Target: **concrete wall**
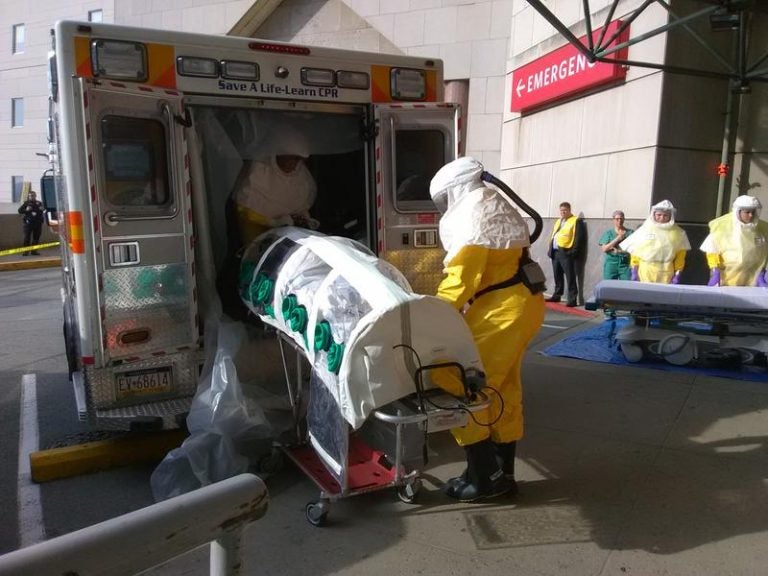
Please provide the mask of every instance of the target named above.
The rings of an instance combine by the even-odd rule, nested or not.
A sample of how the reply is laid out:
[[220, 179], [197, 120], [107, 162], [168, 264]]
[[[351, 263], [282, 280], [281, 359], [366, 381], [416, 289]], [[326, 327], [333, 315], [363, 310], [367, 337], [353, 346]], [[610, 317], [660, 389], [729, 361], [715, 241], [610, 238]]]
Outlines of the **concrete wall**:
[[[32, 182], [35, 189], [43, 172], [48, 166], [47, 159], [35, 154], [48, 152], [46, 133], [48, 109], [47, 64], [46, 56], [51, 47], [50, 30], [56, 21], [62, 19], [88, 20], [88, 11], [102, 9], [105, 23], [113, 20], [113, 0], [70, 1], [64, 0], [40, 0], [33, 2], [21, 2], [17, 0], [0, 0], [0, 14], [2, 18], [0, 29], [0, 204], [12, 202], [11, 176], [22, 176], [24, 180]], [[11, 127], [11, 98], [24, 98], [24, 127]], [[17, 24], [25, 24], [26, 39], [23, 53], [12, 54], [12, 27]]]
[[253, 0], [118, 0], [115, 3], [115, 22], [124, 25], [212, 34], [226, 34], [253, 3]]

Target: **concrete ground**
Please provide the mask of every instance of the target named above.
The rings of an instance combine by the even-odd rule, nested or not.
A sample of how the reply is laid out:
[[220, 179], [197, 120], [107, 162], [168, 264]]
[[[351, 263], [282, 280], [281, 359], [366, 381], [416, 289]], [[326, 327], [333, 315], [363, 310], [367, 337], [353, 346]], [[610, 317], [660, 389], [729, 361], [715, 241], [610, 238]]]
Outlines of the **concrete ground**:
[[[314, 484], [290, 465], [267, 479], [271, 498], [267, 515], [247, 529], [243, 542], [244, 574], [310, 576], [327, 574], [544, 575], [592, 576], [601, 575], [763, 575], [768, 564], [768, 495], [766, 491], [768, 424], [768, 383], [747, 382], [542, 356], [532, 349], [524, 364], [526, 436], [520, 445], [517, 474], [521, 495], [479, 504], [453, 504], [440, 491], [441, 482], [463, 470], [462, 454], [447, 434], [432, 435], [424, 485], [414, 505], [401, 504], [391, 490], [334, 502], [325, 527], [315, 528], [304, 519], [304, 506], [319, 496]], [[158, 575], [207, 574], [208, 551], [205, 547], [149, 573]], [[539, 344], [539, 350], [553, 343], [552, 339]], [[574, 329], [586, 328], [597, 318]]]

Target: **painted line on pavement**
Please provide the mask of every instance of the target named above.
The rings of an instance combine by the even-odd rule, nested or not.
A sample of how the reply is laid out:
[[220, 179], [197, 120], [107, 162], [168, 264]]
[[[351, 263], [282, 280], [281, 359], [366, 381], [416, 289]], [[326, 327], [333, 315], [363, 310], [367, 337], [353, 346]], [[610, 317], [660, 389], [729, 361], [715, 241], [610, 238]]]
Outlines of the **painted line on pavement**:
[[18, 518], [20, 546], [22, 548], [45, 540], [45, 535], [39, 486], [32, 481], [29, 455], [39, 449], [39, 441], [36, 374], [25, 374], [22, 378], [21, 387], [20, 434], [18, 456], [18, 489], [17, 493], [18, 507]]

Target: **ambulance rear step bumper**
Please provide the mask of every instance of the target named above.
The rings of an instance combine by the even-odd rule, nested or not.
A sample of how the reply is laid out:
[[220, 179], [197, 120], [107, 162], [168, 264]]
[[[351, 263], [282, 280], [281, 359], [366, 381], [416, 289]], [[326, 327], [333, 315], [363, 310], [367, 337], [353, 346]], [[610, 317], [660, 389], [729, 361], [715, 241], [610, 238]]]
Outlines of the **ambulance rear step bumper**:
[[95, 410], [95, 414], [91, 421], [91, 425], [97, 429], [112, 430], [149, 431], [183, 428], [186, 424], [186, 417], [190, 409], [192, 397], [160, 401], [139, 405], [111, 409]]

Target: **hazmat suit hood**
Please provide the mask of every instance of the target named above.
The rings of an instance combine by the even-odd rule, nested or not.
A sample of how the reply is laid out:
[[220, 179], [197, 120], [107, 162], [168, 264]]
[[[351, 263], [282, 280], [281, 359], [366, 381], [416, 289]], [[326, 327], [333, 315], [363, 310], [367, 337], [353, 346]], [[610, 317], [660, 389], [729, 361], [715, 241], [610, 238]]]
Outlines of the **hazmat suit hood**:
[[[654, 226], [663, 229], [668, 229], [675, 226], [675, 219], [676, 209], [672, 203], [668, 200], [662, 200], [662, 201], [651, 207], [648, 222]], [[669, 222], [663, 223], [659, 223], [654, 220], [654, 214], [657, 212], [670, 213], [670, 218]]]
[[473, 158], [462, 157], [446, 165], [437, 172], [430, 183], [430, 194], [437, 207], [443, 214], [439, 225], [441, 242], [447, 254], [443, 262], [447, 265], [464, 246], [471, 245], [482, 246], [494, 249], [523, 248], [530, 246], [529, 231], [526, 223], [509, 199], [499, 191], [486, 185], [481, 179], [484, 166]]
[[[743, 228], [754, 228], [757, 226], [760, 216], [762, 205], [759, 199], [751, 196], [744, 195], [736, 198], [732, 206], [732, 214], [735, 222], [736, 222]], [[750, 223], [745, 223], [740, 220], [739, 215], [739, 210], [749, 210], [754, 211], [755, 215]]]

